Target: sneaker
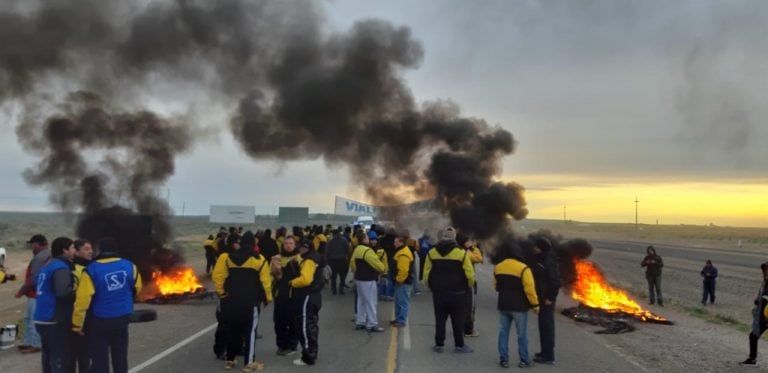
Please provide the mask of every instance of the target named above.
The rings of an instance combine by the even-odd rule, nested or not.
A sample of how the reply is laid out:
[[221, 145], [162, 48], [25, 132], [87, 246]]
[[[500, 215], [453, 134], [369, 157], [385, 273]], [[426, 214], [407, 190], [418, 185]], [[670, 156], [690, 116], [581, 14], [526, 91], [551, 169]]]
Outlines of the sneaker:
[[536, 356], [533, 360], [535, 363], [539, 364], [554, 365], [556, 361], [552, 360], [546, 360], [540, 356]]
[[420, 291], [415, 291], [414, 294], [415, 295], [417, 296], [422, 294], [422, 292]]
[[463, 346], [454, 348], [456, 349], [453, 351], [456, 353], [471, 353], [475, 351], [470, 347], [466, 345]]
[[226, 361], [225, 364], [224, 369], [226, 370], [230, 370], [236, 367], [236, 362], [234, 361]]
[[663, 302], [659, 301], [658, 304], [660, 307], [664, 307], [664, 306]]
[[391, 324], [392, 327], [400, 328], [404, 328], [406, 325], [407, 324], [396, 322], [392, 323]]
[[542, 354], [541, 352], [538, 352], [534, 354], [534, 357], [539, 358], [543, 355]]
[[20, 349], [19, 351], [24, 354], [37, 353], [41, 352], [43, 348], [31, 346], [25, 349]]
[[749, 358], [744, 361], [739, 363], [739, 365], [747, 367], [751, 367], [755, 368], [758, 367], [758, 363], [757, 363], [756, 359], [751, 359]]
[[374, 327], [367, 328], [368, 332], [377, 333], [386, 331], [385, 330], [385, 329], [378, 326], [374, 326]]
[[509, 362], [504, 360], [501, 360], [499, 363], [500, 366], [504, 368], [509, 368], [510, 366]]
[[293, 362], [294, 365], [299, 366], [304, 366], [309, 365], [300, 358], [299, 359], [295, 359]]
[[296, 353], [296, 350], [292, 349], [280, 349], [277, 351], [277, 355], [282, 356], [288, 356], [292, 355]]
[[440, 346], [436, 345], [432, 347], [432, 350], [437, 353], [443, 353], [444, 351], [444, 346]]
[[528, 362], [520, 361], [518, 365], [519, 368], [529, 368], [533, 366], [534, 365], [530, 362]]
[[365, 330], [366, 328], [366, 326], [364, 325], [359, 325], [359, 324], [355, 326], [355, 330]]
[[253, 362], [244, 366], [242, 370], [243, 372], [247, 372], [263, 370], [264, 368], [264, 364], [256, 361]]
[[480, 336], [479, 332], [475, 331], [470, 332], [472, 333], [466, 334], [465, 332], [465, 337], [478, 337]]

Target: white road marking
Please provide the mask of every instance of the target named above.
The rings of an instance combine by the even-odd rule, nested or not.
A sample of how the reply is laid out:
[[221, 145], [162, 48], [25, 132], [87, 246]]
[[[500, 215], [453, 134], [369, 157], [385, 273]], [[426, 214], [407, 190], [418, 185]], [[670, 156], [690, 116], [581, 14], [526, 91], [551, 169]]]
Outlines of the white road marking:
[[130, 369], [128, 373], [135, 373], [139, 372], [167, 356], [198, 338], [208, 333], [213, 330], [217, 327], [218, 323], [215, 323], [187, 338], [173, 346], [160, 353], [156, 355], [150, 359], [139, 365]]
[[403, 346], [405, 350], [410, 351], [411, 349], [411, 341], [410, 326], [410, 322], [406, 322], [406, 324], [404, 328], [403, 329]]

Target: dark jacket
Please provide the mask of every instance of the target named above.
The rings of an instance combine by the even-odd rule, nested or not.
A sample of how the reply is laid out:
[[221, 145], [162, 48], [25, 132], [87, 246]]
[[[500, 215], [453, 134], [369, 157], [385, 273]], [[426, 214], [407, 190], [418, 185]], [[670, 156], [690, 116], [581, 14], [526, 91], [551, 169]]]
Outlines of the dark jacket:
[[701, 274], [702, 277], [705, 282], [710, 282], [714, 283], [718, 275], [718, 271], [716, 267], [712, 266], [708, 267], [706, 266], [702, 269]]
[[662, 272], [663, 262], [661, 257], [657, 255], [647, 255], [641, 263], [641, 267], [646, 267], [646, 278], [653, 278], [661, 276]]
[[537, 295], [542, 304], [546, 299], [554, 303], [557, 298], [561, 284], [559, 269], [557, 261], [551, 251], [546, 251], [536, 256], [532, 267]]
[[522, 262], [512, 258], [501, 261], [494, 269], [494, 280], [495, 288], [499, 294], [497, 304], [498, 311], [508, 311], [523, 312], [533, 308], [539, 307], [539, 301], [536, 292], [535, 281], [529, 267]]
[[347, 260], [349, 253], [349, 244], [347, 240], [341, 236], [335, 236], [327, 243], [325, 255], [328, 260]]
[[265, 235], [259, 242], [259, 246], [261, 250], [261, 253], [265, 258], [268, 261], [279, 252], [276, 241], [270, 237]]
[[442, 242], [437, 246], [429, 251], [426, 259], [424, 273], [424, 281], [433, 293], [465, 294], [471, 289], [475, 281], [475, 277], [474, 270], [469, 257], [464, 249], [459, 248], [455, 241]]

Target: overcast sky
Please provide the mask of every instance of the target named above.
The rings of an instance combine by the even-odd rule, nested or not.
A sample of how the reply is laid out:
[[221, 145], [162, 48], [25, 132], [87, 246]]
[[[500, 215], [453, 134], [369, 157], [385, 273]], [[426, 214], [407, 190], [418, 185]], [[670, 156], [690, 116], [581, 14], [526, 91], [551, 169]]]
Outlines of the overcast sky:
[[[382, 18], [411, 28], [414, 37], [422, 42], [425, 52], [421, 67], [403, 75], [417, 100], [452, 99], [467, 114], [510, 129], [519, 143], [517, 153], [504, 160], [504, 178], [533, 181], [525, 186], [534, 190], [595, 183], [622, 182], [636, 183], [709, 181], [721, 183], [764, 182], [768, 177], [768, 126], [764, 121], [768, 113], [768, 2], [760, 1], [446, 1], [337, 1], [323, 3], [330, 30], [342, 31], [361, 18]], [[312, 212], [330, 212], [335, 194], [364, 198], [359, 190], [349, 186], [347, 170], [337, 167], [327, 168], [323, 161], [276, 164], [254, 161], [245, 156], [226, 129], [226, 118], [222, 118], [222, 132], [207, 135], [191, 152], [178, 159], [176, 175], [168, 182], [172, 207], [180, 214], [183, 203], [187, 214], [207, 214], [209, 204], [254, 204], [260, 213], [275, 212], [278, 206], [310, 206]], [[14, 136], [13, 108], [5, 106], [0, 147], [0, 208], [8, 210], [49, 210], [46, 192], [28, 187], [19, 174], [36, 160], [23, 153]]]

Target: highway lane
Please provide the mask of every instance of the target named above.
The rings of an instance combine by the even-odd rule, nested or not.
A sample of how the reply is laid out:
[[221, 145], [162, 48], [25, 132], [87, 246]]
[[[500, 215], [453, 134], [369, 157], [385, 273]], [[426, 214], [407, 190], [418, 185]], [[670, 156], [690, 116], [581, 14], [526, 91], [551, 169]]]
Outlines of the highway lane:
[[[277, 369], [287, 372], [313, 371], [320, 372], [352, 371], [359, 372], [385, 372], [498, 371], [497, 335], [498, 331], [498, 318], [495, 308], [496, 297], [491, 285], [492, 265], [478, 266], [480, 282], [477, 313], [477, 327], [481, 334], [479, 338], [467, 338], [467, 344], [475, 349], [475, 353], [463, 355], [452, 353], [452, 335], [449, 328], [446, 354], [437, 354], [431, 351], [434, 340], [434, 319], [429, 291], [414, 297], [409, 328], [397, 330], [389, 327], [384, 333], [370, 333], [353, 330], [353, 295], [333, 296], [325, 291], [321, 318], [319, 362], [313, 367], [294, 367], [291, 362], [298, 356], [280, 357], [275, 354], [271, 307], [266, 309], [260, 320], [262, 337], [257, 343], [259, 360], [265, 362], [267, 370]], [[557, 318], [558, 338], [558, 363], [554, 366], [540, 366], [535, 369], [546, 372], [575, 371], [608, 372], [644, 372], [640, 364], [624, 353], [606, 343], [602, 336], [593, 334], [594, 329], [574, 322], [558, 314]], [[223, 370], [223, 362], [214, 359], [211, 349], [213, 336], [211, 331], [140, 371], [149, 373], [175, 371], [206, 372]], [[208, 326], [213, 320], [213, 306], [200, 313], [200, 318], [190, 322], [189, 327], [175, 335], [181, 340]], [[538, 334], [534, 314], [530, 313], [529, 323], [530, 353], [538, 352]], [[393, 317], [393, 302], [379, 302], [379, 319], [383, 325]], [[510, 343], [511, 356], [516, 357], [516, 339], [512, 337]], [[168, 347], [164, 344], [152, 349], [158, 353]], [[160, 333], [162, 328], [159, 320], [153, 333]], [[132, 359], [132, 367], [140, 364], [140, 359]]]

